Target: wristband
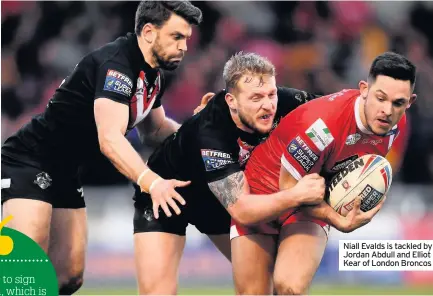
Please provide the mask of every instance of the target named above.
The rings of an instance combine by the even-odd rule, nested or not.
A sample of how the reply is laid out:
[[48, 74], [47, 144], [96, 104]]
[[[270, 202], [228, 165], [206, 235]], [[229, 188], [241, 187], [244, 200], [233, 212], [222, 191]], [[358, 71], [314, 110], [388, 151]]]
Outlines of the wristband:
[[145, 175], [146, 174], [150, 171], [150, 168], [148, 168], [144, 170], [139, 176], [136, 183], [140, 186], [140, 182], [141, 180]]
[[148, 193], [150, 193], [152, 189], [158, 182], [164, 180], [160, 177], [159, 177], [155, 179], [151, 184], [148, 191], [150, 192]]

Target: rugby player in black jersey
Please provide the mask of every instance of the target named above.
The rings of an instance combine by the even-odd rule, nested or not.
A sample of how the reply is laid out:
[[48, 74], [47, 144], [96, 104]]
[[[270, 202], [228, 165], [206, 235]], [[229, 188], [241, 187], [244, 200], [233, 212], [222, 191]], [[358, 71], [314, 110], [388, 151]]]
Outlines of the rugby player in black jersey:
[[147, 166], [161, 177], [157, 180], [172, 179], [191, 181], [190, 185], [175, 190], [187, 201], [185, 205], [177, 203], [174, 208], [179, 215], [168, 214], [159, 209], [160, 203], [152, 194], [143, 193], [136, 185], [134, 224], [134, 239], [137, 274], [140, 294], [175, 294], [177, 290], [177, 280], [178, 268], [185, 242], [185, 232], [188, 224], [193, 224], [201, 232], [207, 235], [224, 255], [230, 260], [230, 242], [229, 238], [230, 216], [244, 224], [256, 223], [296, 205], [319, 203], [323, 198], [325, 188], [323, 178], [316, 174], [304, 177], [291, 191], [283, 191], [263, 198], [259, 195], [244, 194], [237, 196], [247, 184], [244, 180], [242, 170], [253, 148], [266, 139], [271, 130], [277, 126], [281, 118], [302, 104], [316, 97], [303, 91], [282, 87], [275, 87], [275, 67], [266, 59], [254, 53], [240, 53], [235, 55], [226, 63], [223, 76], [227, 86], [227, 91], [221, 91], [212, 98], [204, 109], [183, 123], [179, 130], [163, 142], [148, 159]]
[[166, 117], [160, 100], [164, 90], [164, 78], [161, 69], [172, 70], [178, 66], [187, 50], [187, 39], [191, 36], [192, 26], [201, 23], [202, 11], [187, 1], [142, 1], [137, 8], [135, 22], [135, 33], [130, 33], [86, 55], [58, 88], [43, 113], [35, 117], [5, 142], [1, 150], [2, 206], [4, 216], [14, 216], [7, 226], [24, 233], [37, 242], [49, 255], [57, 272], [60, 294], [73, 294], [82, 284], [87, 236], [86, 216], [83, 190], [80, 181], [79, 170], [97, 155], [104, 154], [121, 173], [137, 184], [142, 192], [151, 192], [155, 200], [174, 198], [183, 201], [173, 188], [189, 184], [175, 180], [161, 180], [149, 170], [140, 156], [124, 136], [135, 127], [151, 142], [158, 143], [178, 129], [180, 125]]

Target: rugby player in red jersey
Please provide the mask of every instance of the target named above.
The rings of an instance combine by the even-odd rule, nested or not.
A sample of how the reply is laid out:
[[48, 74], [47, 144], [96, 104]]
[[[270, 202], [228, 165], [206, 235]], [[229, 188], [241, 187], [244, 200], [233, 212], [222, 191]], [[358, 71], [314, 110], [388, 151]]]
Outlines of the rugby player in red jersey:
[[[406, 122], [405, 112], [415, 100], [416, 96], [413, 92], [415, 81], [415, 66], [403, 56], [389, 52], [376, 57], [371, 67], [368, 80], [359, 82], [359, 90], [346, 90], [311, 101], [297, 108], [282, 119], [280, 123], [265, 142], [255, 148], [246, 166], [245, 173], [252, 194], [259, 194], [263, 196], [293, 187], [306, 174], [319, 173], [328, 181], [351, 161], [365, 154], [374, 154], [386, 156], [395, 142], [404, 141]], [[306, 294], [323, 255], [326, 246], [329, 224], [345, 232], [354, 231], [353, 226], [344, 227], [345, 223], [350, 224], [350, 217], [343, 218], [324, 201], [317, 206], [304, 206], [290, 210], [277, 219], [252, 226], [246, 226], [234, 221], [231, 230], [232, 261], [237, 294], [270, 294], [273, 286], [277, 294]], [[355, 201], [355, 210], [348, 214], [353, 215], [360, 210], [360, 198]], [[382, 205], [383, 201], [371, 211], [373, 217]], [[388, 179], [392, 178], [391, 172], [385, 172]]]

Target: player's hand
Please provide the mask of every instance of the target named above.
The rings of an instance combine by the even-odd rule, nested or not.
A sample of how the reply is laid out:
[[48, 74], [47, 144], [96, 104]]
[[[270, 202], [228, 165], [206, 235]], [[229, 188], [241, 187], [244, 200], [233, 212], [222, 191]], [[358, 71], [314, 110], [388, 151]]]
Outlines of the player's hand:
[[376, 207], [366, 212], [364, 212], [360, 209], [362, 198], [358, 196], [355, 200], [353, 208], [347, 215], [341, 224], [342, 225], [335, 225], [334, 227], [343, 232], [348, 233], [353, 231], [369, 223], [372, 219], [381, 209], [386, 198], [386, 195], [379, 203]]
[[200, 105], [194, 109], [194, 115], [198, 113], [203, 109], [205, 108], [207, 104], [215, 95], [215, 93], [209, 92], [202, 97]]
[[192, 182], [188, 181], [181, 181], [173, 179], [168, 180], [161, 178], [155, 180], [149, 191], [153, 204], [153, 210], [154, 216], [157, 220], [159, 217], [158, 211], [160, 206], [165, 213], [169, 218], [172, 215], [168, 206], [170, 206], [174, 211], [178, 216], [181, 212], [175, 200], [179, 202], [183, 205], [187, 204], [182, 197], [175, 189], [177, 187], [183, 187], [187, 186]]
[[324, 198], [326, 186], [325, 188], [325, 179], [318, 174], [314, 173], [305, 176], [299, 180], [299, 181], [293, 188], [298, 192], [296, 193], [299, 197], [300, 205], [316, 205], [322, 202]]

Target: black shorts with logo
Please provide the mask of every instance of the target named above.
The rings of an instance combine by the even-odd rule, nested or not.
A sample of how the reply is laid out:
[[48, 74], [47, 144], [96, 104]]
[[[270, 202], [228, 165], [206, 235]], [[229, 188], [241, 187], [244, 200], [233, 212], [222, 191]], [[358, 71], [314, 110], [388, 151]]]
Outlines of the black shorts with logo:
[[186, 204], [182, 205], [175, 200], [181, 211], [181, 215], [177, 215], [169, 204], [168, 207], [173, 216], [168, 218], [163, 210], [159, 207], [159, 218], [155, 219], [153, 213], [152, 201], [150, 195], [146, 193], [140, 193], [137, 189], [134, 197], [135, 201], [135, 211], [133, 220], [134, 228], [134, 233], [149, 232], [162, 232], [180, 235], [185, 235], [188, 224], [194, 225], [201, 233], [209, 235], [229, 234], [231, 217], [228, 213], [214, 196], [203, 190], [200, 190], [193, 187], [189, 188], [176, 188], [176, 191], [185, 199]]
[[50, 204], [55, 208], [63, 208], [76, 209], [85, 207], [84, 195], [77, 169], [69, 163], [65, 161], [44, 161], [19, 150], [8, 149], [6, 150], [3, 146], [1, 158], [1, 200], [2, 204], [9, 199], [20, 198], [44, 201]]

